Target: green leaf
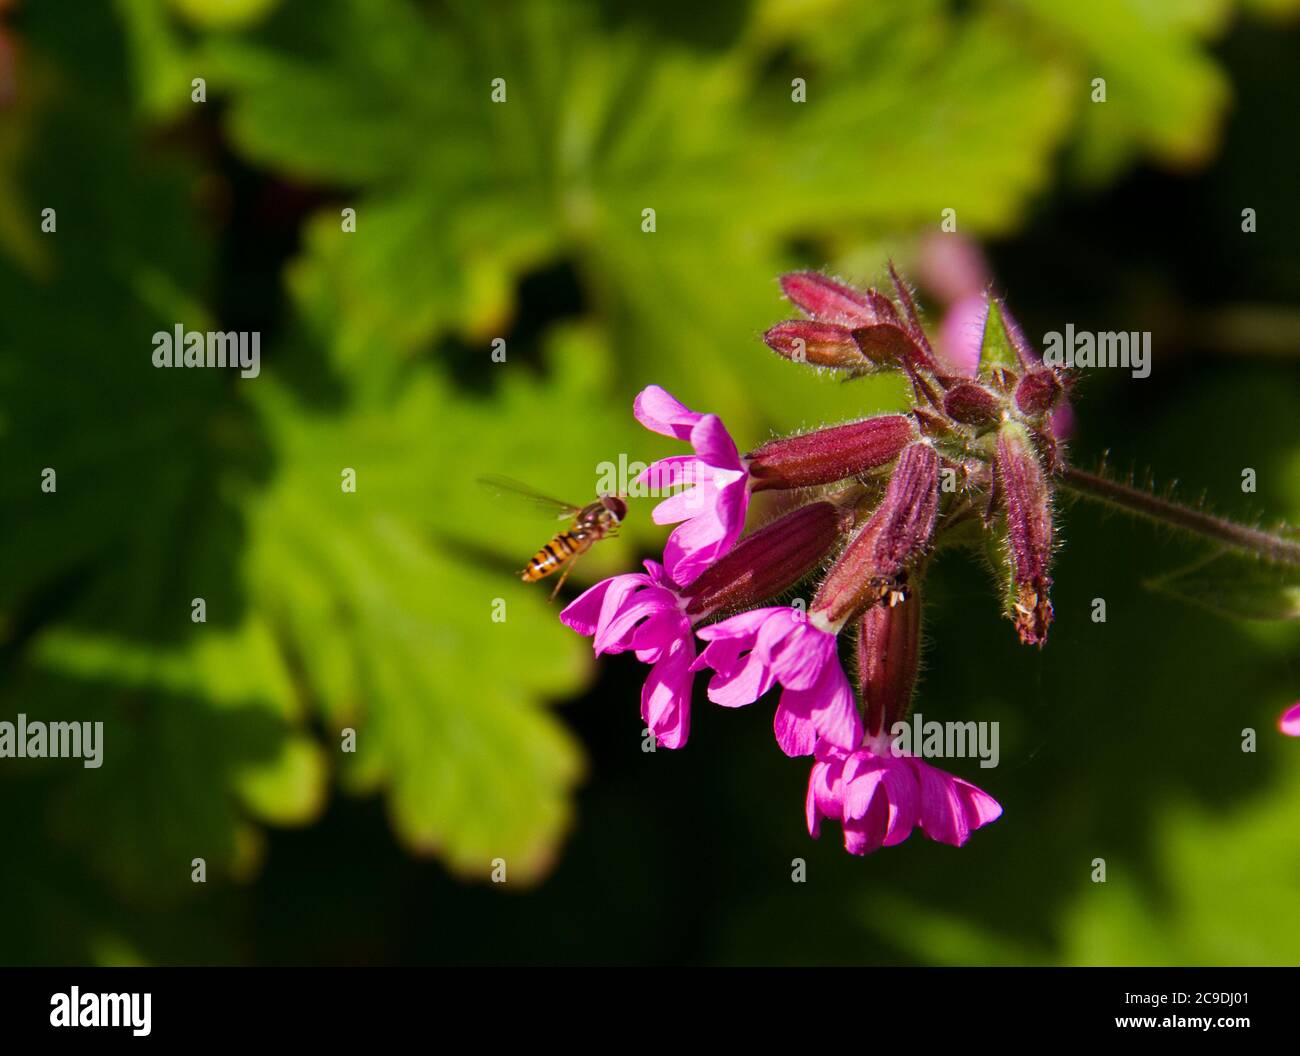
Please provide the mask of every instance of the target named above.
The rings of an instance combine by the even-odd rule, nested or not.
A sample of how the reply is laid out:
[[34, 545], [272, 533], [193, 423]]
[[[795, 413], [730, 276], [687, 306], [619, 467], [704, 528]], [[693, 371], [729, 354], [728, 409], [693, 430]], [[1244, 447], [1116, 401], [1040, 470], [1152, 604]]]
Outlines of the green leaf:
[[1147, 587], [1214, 610], [1226, 615], [1261, 621], [1300, 619], [1300, 567], [1273, 563], [1234, 551], [1223, 551], [1200, 560], [1185, 568], [1149, 581]]
[[[572, 264], [589, 302], [605, 307], [635, 373], [620, 378], [623, 398], [653, 380], [689, 398], [692, 385], [743, 432], [786, 426], [895, 399], [899, 390], [872, 382], [839, 390], [765, 352], [757, 334], [783, 311], [772, 278], [790, 263], [782, 247], [792, 238], [844, 239], [932, 222], [942, 208], [957, 208], [964, 230], [1002, 229], [1048, 176], [1047, 155], [1066, 129], [1066, 85], [1046, 56], [1026, 54], [998, 14], [953, 18], [941, 4], [921, 4], [914, 13], [857, 13], [856, 5], [839, 5], [835, 17], [783, 25], [766, 7], [755, 12], [755, 28], [719, 56], [603, 18], [593, 3], [520, 3], [509, 18], [483, 19], [478, 5], [456, 4], [435, 24], [402, 0], [328, 1], [306, 11], [285, 9], [256, 34], [210, 39], [201, 63], [229, 102], [228, 132], [244, 156], [303, 180], [342, 183], [357, 211], [357, 234], [341, 232], [337, 208], [317, 216], [291, 277], [300, 305], [342, 370], [364, 372], [369, 385], [389, 366], [371, 352], [377, 336], [396, 337], [399, 353], [412, 354], [448, 331], [478, 345], [509, 328], [520, 276], [562, 260]], [[823, 65], [814, 106], [791, 103], [789, 82], [760, 72], [787, 51], [795, 69]], [[508, 101], [491, 102], [491, 83], [503, 77]], [[646, 207], [656, 211], [655, 232], [641, 230]]]
[[1294, 779], [1295, 768], [1287, 764], [1281, 776], [1248, 799], [1213, 810], [1181, 800], [1168, 804], [1148, 840], [1160, 868], [1156, 877], [1144, 878], [1132, 859], [1111, 858], [1106, 884], [1083, 884], [1063, 924], [1061, 963], [1079, 965], [1288, 965], [1294, 963], [1294, 950], [1300, 939], [1300, 920], [1293, 911], [1300, 854], [1293, 837], [1300, 820], [1300, 783]]
[[[1196, 0], [1190, 3], [1149, 4], [1134, 0], [1100, 0], [1085, 7], [1046, 0], [1028, 0], [1023, 6], [1038, 31], [1073, 54], [1074, 92], [1081, 124], [1080, 140], [1072, 159], [1075, 172], [1092, 185], [1113, 178], [1140, 154], [1171, 166], [1185, 167], [1204, 162], [1216, 143], [1219, 121], [1229, 101], [1228, 85], [1204, 41], [1226, 29], [1232, 5], [1224, 0]], [[1106, 81], [1105, 102], [1092, 102], [1093, 80], [1099, 77]]]
[[172, 7], [196, 25], [209, 26], [215, 29], [232, 29], [254, 22], [266, 15], [281, 0], [169, 0]]
[[14, 683], [8, 702], [52, 721], [85, 718], [103, 721], [103, 762], [97, 770], [72, 762], [57, 764], [71, 768], [54, 798], [52, 816], [57, 834], [77, 848], [124, 893], [136, 899], [172, 899], [191, 888], [190, 862], [203, 857], [212, 880], [224, 875], [245, 878], [256, 865], [260, 841], [251, 821], [297, 826], [314, 820], [323, 806], [328, 777], [320, 745], [295, 727], [299, 717], [289, 674], [265, 623], [251, 623], [232, 632], [209, 632], [179, 649], [145, 647], [112, 633], [53, 628], [32, 645], [29, 668]]
[[[511, 880], [529, 881], [544, 873], [570, 820], [569, 792], [583, 769], [577, 743], [542, 705], [542, 697], [563, 694], [590, 669], [589, 644], [559, 623], [543, 589], [522, 585], [512, 573], [555, 529], [554, 519], [515, 517], [513, 529], [499, 530], [503, 514], [488, 495], [478, 496], [474, 478], [494, 465], [530, 475], [527, 457], [507, 454], [518, 443], [510, 434], [487, 435], [484, 409], [456, 397], [445, 382], [425, 369], [409, 374], [397, 401], [358, 407], [339, 416], [315, 414], [274, 385], [261, 386], [258, 397], [282, 464], [276, 480], [251, 503], [253, 545], [247, 570], [256, 607], [271, 614], [285, 647], [303, 669], [309, 694], [334, 730], [357, 729], [357, 753], [340, 757], [342, 781], [357, 792], [386, 788], [395, 829], [411, 848], [436, 853], [455, 871], [484, 877], [498, 858], [505, 860]], [[511, 391], [493, 405], [495, 413], [528, 429], [531, 416], [555, 419], [554, 442], [581, 425], [582, 392], [557, 390]], [[580, 578], [606, 566], [611, 554], [592, 554]], [[340, 487], [344, 468], [356, 472], [355, 494]], [[461, 444], [474, 447], [472, 461], [457, 449]], [[637, 722], [634, 703], [628, 709], [629, 728]]]
[[[4, 177], [28, 201], [57, 203], [57, 232], [40, 235], [43, 258], [37, 267], [26, 256], [0, 261], [0, 435], [6, 462], [0, 493], [7, 514], [0, 532], [0, 607], [9, 674], [0, 690], [3, 711], [39, 719], [103, 723], [102, 765], [88, 770], [72, 759], [21, 772], [45, 792], [45, 811], [68, 846], [132, 898], [165, 900], [192, 890], [189, 862], [202, 856], [214, 876], [244, 874], [256, 856], [254, 820], [296, 825], [314, 818], [324, 800], [325, 768], [319, 748], [304, 733], [287, 672], [263, 621], [248, 610], [236, 571], [244, 524], [230, 491], [253, 485], [265, 467], [257, 428], [221, 371], [160, 371], [151, 366], [152, 334], [177, 324], [206, 329], [208, 316], [189, 293], [207, 278], [211, 246], [190, 215], [190, 172], [166, 157], [138, 169], [130, 117], [118, 99], [75, 82], [58, 92], [33, 92], [31, 134], [20, 152], [4, 159]], [[191, 623], [191, 601], [204, 597], [211, 623]]]

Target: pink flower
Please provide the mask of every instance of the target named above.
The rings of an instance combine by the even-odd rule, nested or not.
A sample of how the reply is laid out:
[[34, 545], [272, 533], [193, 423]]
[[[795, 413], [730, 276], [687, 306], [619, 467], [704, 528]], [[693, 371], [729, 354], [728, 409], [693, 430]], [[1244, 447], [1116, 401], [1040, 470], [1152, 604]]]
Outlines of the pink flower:
[[918, 249], [917, 269], [922, 284], [942, 303], [949, 306], [966, 297], [980, 296], [992, 280], [984, 254], [976, 241], [956, 232], [933, 232], [923, 239]]
[[580, 634], [593, 637], [595, 654], [634, 651], [639, 660], [652, 666], [642, 691], [642, 717], [661, 745], [672, 749], [685, 745], [689, 732], [690, 706], [696, 650], [691, 622], [684, 612], [685, 603], [658, 563], [646, 560], [647, 574], [631, 573], [603, 580], [578, 597], [560, 613], [560, 620]]
[[633, 414], [647, 429], [691, 443], [695, 453], [658, 460], [636, 478], [635, 484], [650, 483], [658, 489], [687, 483], [693, 486], [661, 502], [652, 513], [656, 524], [682, 523], [670, 534], [663, 557], [668, 576], [683, 588], [732, 547], [743, 531], [750, 495], [748, 472], [729, 433], [718, 416], [691, 411], [660, 386], [649, 386], [636, 396]]
[[974, 830], [997, 819], [1003, 811], [998, 803], [977, 787], [912, 756], [897, 754], [888, 746], [888, 739], [877, 739], [851, 752], [821, 741], [817, 746], [806, 798], [806, 818], [810, 835], [819, 837], [822, 818], [841, 822], [846, 850], [858, 856], [905, 841], [917, 825], [932, 840], [962, 847]]
[[1286, 735], [1300, 738], [1300, 702], [1296, 702], [1280, 716], [1278, 723], [1279, 730]]
[[956, 375], [973, 378], [977, 376], [988, 304], [985, 293], [991, 280], [988, 264], [977, 242], [958, 233], [946, 232], [929, 235], [920, 244], [917, 265], [922, 282], [945, 309], [936, 343], [938, 357], [945, 367]]
[[947, 367], [959, 376], [973, 378], [977, 376], [984, 329], [988, 308], [987, 300], [982, 292], [965, 296], [951, 304], [942, 319], [937, 343], [939, 354]]
[[838, 659], [837, 635], [814, 626], [802, 612], [785, 606], [752, 610], [700, 629], [698, 633], [708, 644], [693, 665], [694, 669], [712, 668], [715, 672], [708, 685], [708, 699], [725, 707], [739, 707], [752, 703], [778, 683], [784, 686], [774, 720], [775, 739], [788, 756], [811, 754], [819, 736], [832, 744], [848, 747], [860, 743], [862, 727], [851, 688]]

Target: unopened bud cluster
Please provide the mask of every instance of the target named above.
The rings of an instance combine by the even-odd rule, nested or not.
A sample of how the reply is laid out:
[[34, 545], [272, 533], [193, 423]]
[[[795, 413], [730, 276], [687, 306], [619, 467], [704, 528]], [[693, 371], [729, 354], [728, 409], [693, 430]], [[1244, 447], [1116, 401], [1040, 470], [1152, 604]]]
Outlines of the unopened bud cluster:
[[[858, 291], [815, 273], [787, 274], [780, 283], [787, 296], [808, 318], [779, 323], [764, 335], [770, 347], [789, 359], [852, 374], [895, 370], [909, 378], [916, 401], [908, 414], [884, 415], [766, 444], [750, 456], [755, 488], [821, 485], [894, 466], [880, 503], [856, 530], [822, 583], [811, 613], [834, 629], [876, 605], [894, 605], [914, 588], [931, 548], [951, 523], [970, 519], [973, 512], [1004, 554], [1004, 607], [1025, 644], [1043, 645], [1052, 619], [1050, 566], [1053, 546], [1051, 475], [1062, 456], [1048, 420], [1065, 393], [1067, 377], [1042, 362], [1000, 300], [990, 297], [979, 367], [974, 377], [954, 376], [940, 366], [920, 322], [910, 291], [891, 267], [892, 298], [876, 290]], [[939, 488], [943, 469], [960, 485], [948, 491]]]

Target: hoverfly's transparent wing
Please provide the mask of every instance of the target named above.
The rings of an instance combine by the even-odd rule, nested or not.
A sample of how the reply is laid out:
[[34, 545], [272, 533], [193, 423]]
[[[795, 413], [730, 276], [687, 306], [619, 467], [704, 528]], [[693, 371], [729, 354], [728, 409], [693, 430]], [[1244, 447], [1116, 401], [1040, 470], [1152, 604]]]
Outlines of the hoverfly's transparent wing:
[[575, 518], [583, 508], [549, 497], [526, 484], [504, 476], [492, 474], [478, 478], [479, 483], [498, 497], [522, 500], [541, 510], [548, 512], [560, 520]]

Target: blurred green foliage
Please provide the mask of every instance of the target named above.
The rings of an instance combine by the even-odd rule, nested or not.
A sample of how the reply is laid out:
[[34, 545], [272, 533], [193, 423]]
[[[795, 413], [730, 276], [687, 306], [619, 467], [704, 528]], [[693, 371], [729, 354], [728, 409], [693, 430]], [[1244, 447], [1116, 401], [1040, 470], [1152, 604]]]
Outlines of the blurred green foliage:
[[[1147, 532], [1068, 510], [1055, 640], [1041, 656], [1016, 649], [978, 569], [942, 570], [928, 626], [935, 644], [919, 710], [1003, 722], [1003, 767], [984, 780], [1007, 815], [959, 855], [912, 845], [861, 862], [799, 831], [804, 768], [779, 756], [760, 705], [724, 722], [705, 713], [682, 760], [640, 753], [632, 661], [570, 712], [594, 756], [552, 705], [593, 685], [588, 643], [562, 629], [542, 593], [511, 578], [551, 526], [501, 510], [474, 478], [501, 471], [577, 501], [591, 495], [597, 464], [669, 451], [630, 420], [631, 395], [652, 381], [725, 419], [743, 446], [782, 431], [897, 405], [902, 392], [888, 380], [839, 385], [766, 354], [757, 335], [784, 314], [774, 277], [801, 264], [873, 281], [891, 253], [906, 265], [947, 208], [966, 234], [1068, 255], [1043, 212], [1113, 185], [1140, 163], [1187, 167], [1215, 157], [1230, 89], [1209, 43], [1237, 16], [1227, 0], [903, 4], [789, 0], [714, 5], [381, 0], [123, 0], [27, 5], [5, 30], [21, 43], [18, 99], [0, 114], [0, 358], [2, 717], [93, 718], [106, 722], [104, 769], [4, 761], [1, 812], [14, 855], [0, 882], [7, 904], [32, 908], [0, 942], [4, 961], [511, 959], [1004, 962], [1295, 961], [1300, 955], [1300, 767], [1267, 730], [1296, 685], [1290, 630], [1234, 624], [1140, 591], [1139, 581], [1175, 566]], [[1295, 400], [1266, 370], [1204, 367], [1139, 410], [1101, 386], [1079, 400], [1084, 454], [1108, 447], [1229, 491], [1241, 460], [1260, 469], [1263, 513], [1300, 519]], [[265, 862], [268, 828], [312, 825], [340, 790], [383, 805], [399, 844], [464, 879], [506, 859], [512, 888], [543, 881], [562, 855], [585, 765], [595, 767], [583, 822], [552, 881], [515, 902], [425, 873], [418, 922], [391, 915], [392, 849], [336, 840], [288, 889]], [[150, 335], [173, 327], [262, 330], [262, 376], [152, 369]], [[625, 569], [663, 541], [641, 502], [623, 538], [585, 557], [575, 583]], [[1011, 286], [1012, 306], [1032, 322], [1081, 311], [1069, 288], [1036, 305]], [[1105, 662], [1085, 614], [1095, 593], [1110, 602]], [[808, 856], [815, 883], [791, 886], [785, 861]], [[212, 894], [190, 884], [190, 859], [207, 858]], [[321, 939], [335, 912], [368, 920]], [[1243, 725], [1261, 729], [1258, 755], [1239, 751]], [[1214, 222], [1235, 230], [1238, 202], [1224, 198]], [[1093, 856], [1109, 859], [1108, 885], [1087, 881]], [[657, 937], [632, 937], [656, 919], [682, 922]], [[57, 235], [38, 232], [44, 207], [57, 209]], [[58, 469], [58, 492], [38, 490], [43, 467]], [[342, 729], [358, 730], [356, 754], [338, 751]], [[207, 624], [189, 622], [194, 597], [207, 600]], [[1091, 103], [1093, 77], [1106, 78], [1106, 104]], [[1228, 413], [1239, 429], [1206, 435]]]

